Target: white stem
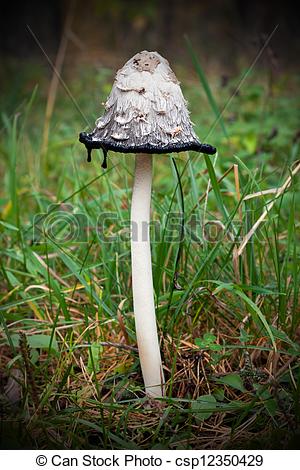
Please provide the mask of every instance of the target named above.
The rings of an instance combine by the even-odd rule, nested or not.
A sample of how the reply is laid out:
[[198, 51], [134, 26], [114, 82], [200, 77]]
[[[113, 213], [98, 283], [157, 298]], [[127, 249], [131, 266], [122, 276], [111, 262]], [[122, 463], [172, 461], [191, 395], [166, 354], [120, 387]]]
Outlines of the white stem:
[[133, 300], [137, 340], [141, 367], [147, 395], [153, 397], [162, 397], [164, 394], [164, 380], [157, 331], [154, 300], [151, 258], [149, 225], [150, 219], [151, 190], [152, 176], [152, 155], [146, 154], [136, 154], [136, 160], [135, 175], [132, 198], [131, 213], [131, 222], [132, 226], [131, 241], [132, 277]]

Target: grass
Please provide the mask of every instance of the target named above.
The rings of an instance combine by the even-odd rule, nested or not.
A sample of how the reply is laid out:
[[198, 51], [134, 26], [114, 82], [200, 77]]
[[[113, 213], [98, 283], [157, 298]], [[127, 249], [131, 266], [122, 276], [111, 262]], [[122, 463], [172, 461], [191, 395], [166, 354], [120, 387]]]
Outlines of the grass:
[[[110, 90], [112, 70], [78, 70], [66, 81], [81, 110], [80, 114], [63, 89], [59, 90], [50, 124], [47, 154], [41, 156], [42, 135], [45, 121], [46, 83], [39, 69], [28, 67], [2, 98], [1, 169], [3, 176], [0, 229], [1, 243], [0, 359], [1, 447], [150, 449], [161, 448], [295, 448], [300, 429], [299, 304], [299, 177], [297, 163], [299, 152], [299, 127], [296, 92], [299, 78], [287, 75], [270, 80], [270, 70], [255, 70], [247, 80], [207, 139], [219, 149], [217, 157], [204, 157], [193, 153], [174, 155], [177, 170], [168, 156], [155, 156], [152, 207], [152, 242], [153, 272], [159, 333], [167, 383], [167, 399], [152, 403], [144, 395], [136, 345], [131, 295], [129, 217], [134, 158], [110, 153], [108, 171], [101, 170], [101, 152], [94, 152], [92, 164], [87, 164], [85, 151], [77, 139], [78, 133], [87, 126], [81, 115], [88, 116], [91, 128], [101, 109], [100, 103]], [[197, 58], [192, 58], [201, 83], [185, 75], [181, 77], [197, 133], [203, 141], [239, 81], [239, 76], [230, 78], [225, 87], [215, 75], [208, 81]], [[243, 240], [266, 209], [266, 214], [242, 250]], [[173, 279], [177, 270], [182, 290], [174, 289]], [[181, 225], [184, 201], [184, 238], [181, 242]]]

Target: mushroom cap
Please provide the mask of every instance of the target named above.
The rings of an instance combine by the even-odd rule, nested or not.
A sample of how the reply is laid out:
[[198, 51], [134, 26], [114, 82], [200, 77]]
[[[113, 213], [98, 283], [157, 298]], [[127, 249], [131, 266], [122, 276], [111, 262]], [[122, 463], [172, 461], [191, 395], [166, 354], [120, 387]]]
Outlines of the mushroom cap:
[[134, 56], [118, 71], [110, 94], [105, 103], [105, 112], [96, 122], [96, 128], [90, 133], [81, 133], [79, 139], [88, 149], [97, 148], [126, 153], [159, 153], [178, 152], [188, 150], [200, 151], [204, 153], [214, 154], [217, 150], [208, 144], [201, 144], [193, 129], [190, 119], [186, 101], [183, 95], [178, 81], [167, 60], [156, 52], [142, 51]]

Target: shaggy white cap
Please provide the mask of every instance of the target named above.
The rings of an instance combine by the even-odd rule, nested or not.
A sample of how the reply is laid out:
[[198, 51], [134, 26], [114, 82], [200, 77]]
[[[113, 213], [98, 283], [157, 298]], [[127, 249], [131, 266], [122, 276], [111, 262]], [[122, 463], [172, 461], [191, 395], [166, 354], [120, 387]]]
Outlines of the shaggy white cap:
[[109, 149], [122, 152], [139, 152], [154, 153], [177, 152], [185, 150], [195, 150], [200, 151], [211, 150], [204, 153], [216, 153], [214, 148], [201, 143], [194, 132], [187, 107], [187, 103], [183, 96], [179, 83], [167, 60], [156, 52], [142, 51], [133, 57], [118, 71], [110, 94], [105, 104], [105, 114], [96, 121], [96, 128], [89, 134], [81, 133], [80, 140], [88, 147]]

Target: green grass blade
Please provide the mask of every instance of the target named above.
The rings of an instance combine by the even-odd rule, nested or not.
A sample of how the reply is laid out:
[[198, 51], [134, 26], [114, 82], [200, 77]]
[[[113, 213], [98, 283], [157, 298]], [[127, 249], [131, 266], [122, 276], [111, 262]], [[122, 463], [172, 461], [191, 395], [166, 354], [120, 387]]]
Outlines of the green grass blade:
[[212, 92], [205, 74], [196, 55], [191, 43], [190, 39], [185, 35], [185, 39], [187, 46], [189, 52], [195, 69], [201, 84], [202, 84], [211, 107], [216, 116], [216, 117], [219, 122], [225, 137], [228, 138], [228, 135], [223, 118], [221, 113], [213, 96]]

